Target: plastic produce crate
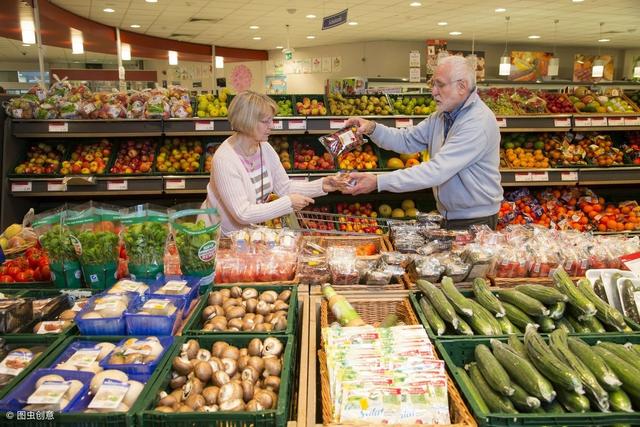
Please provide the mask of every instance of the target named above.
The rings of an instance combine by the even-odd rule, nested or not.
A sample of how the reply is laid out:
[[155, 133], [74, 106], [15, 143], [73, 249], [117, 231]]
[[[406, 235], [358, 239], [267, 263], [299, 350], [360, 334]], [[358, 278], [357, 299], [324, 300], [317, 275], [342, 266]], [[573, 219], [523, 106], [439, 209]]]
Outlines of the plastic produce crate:
[[[170, 362], [166, 363], [161, 371], [156, 373], [158, 379], [142, 400], [143, 410], [138, 413], [138, 424], [147, 427], [162, 427], [166, 426], [177, 427], [282, 427], [287, 425], [293, 392], [293, 375], [295, 371], [295, 338], [289, 335], [277, 337], [284, 343], [283, 359], [280, 388], [278, 394], [277, 409], [254, 412], [213, 412], [161, 413], [154, 410], [159, 392], [168, 390], [172, 367]], [[178, 339], [168, 358], [169, 361], [179, 355], [181, 344], [192, 338], [197, 340], [203, 348], [209, 348], [217, 341], [224, 341], [239, 348], [246, 346], [254, 338], [264, 339], [265, 336], [249, 335], [245, 336], [231, 335], [216, 335], [214, 336], [186, 336]]]
[[[125, 320], [127, 333], [130, 335], [173, 335], [180, 323], [183, 313], [185, 300], [182, 296], [166, 295], [158, 295], [138, 299], [131, 310], [125, 312]], [[140, 314], [139, 313], [147, 302], [152, 300], [166, 302], [175, 305], [176, 311], [170, 315], [162, 315]]]
[[[151, 288], [150, 292], [152, 297], [168, 295], [183, 297], [184, 301], [183, 319], [188, 315], [189, 309], [194, 298], [196, 298], [200, 289], [200, 277], [190, 276], [169, 275], [163, 276], [155, 280], [148, 283]], [[187, 282], [186, 286], [190, 288], [190, 291], [186, 294], [179, 295], [167, 294], [161, 294], [155, 293], [168, 282], [173, 280], [179, 281], [183, 280]]]
[[[160, 364], [164, 357], [170, 349], [174, 341], [174, 337], [158, 337], [163, 349], [160, 355], [152, 362], [148, 364], [110, 364], [108, 361], [111, 353], [104, 358], [100, 363], [100, 366], [106, 370], [113, 369], [121, 370], [128, 375], [151, 375]], [[116, 343], [116, 347], [122, 345], [132, 337], [127, 337]], [[141, 336], [137, 338], [144, 340], [145, 336]]]
[[[517, 414], [495, 413], [484, 414], [480, 411], [477, 400], [472, 398], [468, 388], [461, 381], [457, 371], [454, 367], [462, 368], [468, 363], [475, 360], [474, 351], [477, 345], [484, 344], [490, 347], [490, 339], [486, 338], [472, 338], [449, 340], [440, 340], [436, 341], [437, 350], [446, 363], [447, 367], [454, 378], [467, 403], [470, 407], [480, 426], [589, 426], [611, 426], [619, 424], [624, 424], [636, 426], [640, 424], [640, 412], [611, 412], [607, 413], [599, 412], [552, 414], [525, 413]], [[606, 336], [600, 334], [580, 335], [582, 340], [591, 345], [599, 341], [606, 341], [618, 343], [640, 343], [640, 336], [636, 335], [610, 334]], [[504, 337], [494, 338], [506, 342]]]
[[[269, 290], [276, 291], [278, 294], [285, 290], [290, 290], [291, 294], [288, 302], [289, 306], [287, 313], [287, 326], [285, 330], [268, 332], [240, 331], [206, 332], [201, 330], [203, 326], [202, 312], [208, 305], [208, 295], [204, 296], [194, 311], [191, 322], [185, 326], [184, 334], [203, 335], [237, 334], [242, 335], [252, 334], [257, 336], [268, 335], [294, 335], [296, 329], [298, 313], [298, 291], [297, 286], [262, 285], [256, 286], [249, 284], [238, 286], [243, 289], [248, 288], [255, 288], [260, 293]], [[212, 291], [226, 288], [230, 289], [235, 286], [221, 285], [215, 285], [212, 289]]]
[[106, 295], [105, 293], [92, 297], [92, 298], [78, 314], [75, 321], [82, 335], [126, 335], [126, 331], [125, 312], [131, 309], [134, 305], [138, 297], [138, 294], [131, 293], [127, 293], [129, 300], [127, 307], [120, 317], [89, 319], [83, 319], [82, 316], [87, 313], [93, 310], [96, 297], [101, 297]]

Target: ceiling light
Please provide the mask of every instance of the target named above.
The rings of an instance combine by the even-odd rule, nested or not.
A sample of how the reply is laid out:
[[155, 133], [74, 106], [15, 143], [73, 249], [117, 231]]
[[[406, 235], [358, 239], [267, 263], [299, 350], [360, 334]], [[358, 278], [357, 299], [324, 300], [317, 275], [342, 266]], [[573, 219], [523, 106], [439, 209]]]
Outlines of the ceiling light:
[[148, 3], [156, 3], [159, 1], [157, 0], [144, 0]]
[[35, 44], [36, 42], [35, 27], [33, 19], [25, 19], [20, 22], [22, 34], [22, 39], [23, 43], [28, 44]]
[[103, 9], [103, 12], [110, 13], [114, 13], [115, 11], [114, 9], [110, 8], [107, 8]]
[[83, 42], [83, 35], [82, 31], [76, 30], [78, 29], [71, 28], [71, 36], [72, 50], [72, 54], [82, 54], [84, 53]]
[[355, 21], [352, 21], [348, 22], [348, 25], [353, 26], [357, 26], [358, 24], [359, 23]]
[[129, 26], [132, 28], [140, 28], [141, 26], [137, 24], [133, 24]]
[[255, 36], [254, 38], [253, 36], [253, 40], [259, 40], [263, 39], [259, 36]]
[[252, 26], [249, 26], [249, 29], [255, 30], [259, 29], [259, 26], [254, 25], [250, 25]]
[[282, 49], [285, 47], [281, 46], [276, 46], [275, 49]]
[[496, 8], [495, 11], [497, 13], [502, 13], [506, 12], [506, 9], [504, 8]]
[[315, 39], [315, 36], [313, 35], [309, 35], [305, 37], [308, 39]]
[[597, 40], [599, 41], [597, 42], [608, 42], [611, 40], [607, 38], [602, 38]]
[[499, 68], [499, 76], [509, 76], [511, 69], [511, 63], [510, 58], [508, 55], [508, 34], [510, 17], [506, 15], [505, 20], [506, 31], [505, 34], [505, 48], [503, 53], [500, 59]]
[[448, 25], [448, 23], [443, 21], [442, 22], [438, 22], [437, 25], [440, 26], [444, 26]]
[[218, 69], [223, 69], [224, 67], [224, 58], [220, 56], [215, 56], [215, 68]]
[[32, 44], [23, 43], [22, 46], [26, 47], [30, 47], [31, 45]]
[[572, 0], [572, 2], [577, 3], [583, 2], [585, 0]]
[[168, 50], [168, 55], [169, 65], [178, 65], [178, 53], [179, 52], [170, 50], [169, 52]]
[[316, 18], [316, 15], [313, 14], [309, 14], [305, 16], [307, 17], [305, 18], [312, 19]]
[[556, 57], [556, 49], [557, 27], [559, 21], [557, 18], [554, 22], [554, 37], [553, 35], [554, 42], [554, 46], [553, 57], [549, 60], [547, 74], [549, 76], [558, 76], [559, 72], [559, 65], [560, 61], [558, 57]]
[[539, 39], [542, 37], [538, 35], [530, 35], [529, 34], [528, 39]]
[[420, 2], [415, 1], [409, 4], [409, 5], [413, 7], [418, 7], [422, 6], [422, 3]]
[[453, 31], [449, 33], [449, 35], [456, 36], [462, 35], [462, 33], [458, 31]]
[[640, 78], [640, 61], [637, 61], [635, 64], [633, 71], [633, 78]]
[[131, 45], [127, 43], [121, 43], [121, 58], [124, 62], [125, 61], [131, 60]]

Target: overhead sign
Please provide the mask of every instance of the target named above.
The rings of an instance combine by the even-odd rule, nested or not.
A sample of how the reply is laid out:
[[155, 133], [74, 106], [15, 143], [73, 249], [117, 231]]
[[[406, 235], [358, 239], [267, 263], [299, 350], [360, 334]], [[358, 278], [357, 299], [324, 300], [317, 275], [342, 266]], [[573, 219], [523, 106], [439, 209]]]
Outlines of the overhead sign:
[[322, 30], [326, 30], [343, 24], [347, 22], [348, 8], [342, 11], [332, 15], [324, 17], [323, 20]]

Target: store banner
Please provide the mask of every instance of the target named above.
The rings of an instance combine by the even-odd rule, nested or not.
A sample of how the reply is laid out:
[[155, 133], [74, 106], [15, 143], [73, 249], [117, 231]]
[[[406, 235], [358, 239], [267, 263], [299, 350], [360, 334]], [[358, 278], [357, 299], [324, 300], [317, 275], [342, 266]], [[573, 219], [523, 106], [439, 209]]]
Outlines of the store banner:
[[328, 16], [324, 17], [323, 20], [322, 30], [330, 29], [335, 27], [346, 23], [347, 19], [348, 9], [344, 9], [344, 10], [335, 14]]
[[553, 56], [553, 54], [549, 52], [533, 51], [512, 51], [511, 54], [511, 73], [509, 76], [509, 80], [516, 81], [535, 81], [540, 80], [548, 74], [548, 65], [550, 60]]
[[[586, 82], [609, 81], [613, 81], [614, 71], [614, 58], [610, 55], [593, 55], [575, 54], [573, 66], [573, 82]], [[592, 68], [596, 60], [600, 60], [604, 62], [603, 78], [596, 78], [592, 77]]]

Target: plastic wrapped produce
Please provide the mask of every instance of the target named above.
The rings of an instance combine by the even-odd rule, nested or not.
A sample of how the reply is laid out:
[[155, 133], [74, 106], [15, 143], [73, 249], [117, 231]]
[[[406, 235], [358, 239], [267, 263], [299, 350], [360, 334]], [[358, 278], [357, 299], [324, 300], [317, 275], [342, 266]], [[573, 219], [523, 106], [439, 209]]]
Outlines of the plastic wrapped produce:
[[435, 283], [439, 282], [441, 277], [446, 269], [444, 265], [443, 266], [438, 258], [430, 256], [415, 256], [413, 263], [409, 265], [408, 271], [414, 282], [418, 279], [423, 279]]
[[331, 273], [332, 281], [333, 285], [355, 285], [359, 283], [360, 275], [356, 267], [357, 260], [356, 255], [356, 250], [354, 247], [338, 246], [329, 247], [327, 251], [327, 258]]

